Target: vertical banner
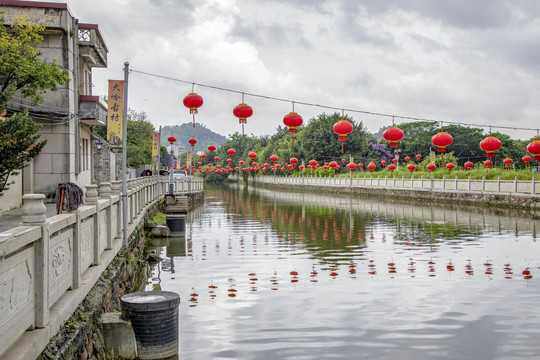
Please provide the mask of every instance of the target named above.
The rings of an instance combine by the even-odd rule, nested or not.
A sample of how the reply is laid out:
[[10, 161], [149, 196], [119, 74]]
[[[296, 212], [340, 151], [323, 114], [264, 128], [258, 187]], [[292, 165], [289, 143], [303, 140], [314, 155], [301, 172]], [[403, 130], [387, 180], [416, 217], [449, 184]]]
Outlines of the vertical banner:
[[430, 161], [433, 165], [434, 163], [435, 165], [436, 155], [435, 151], [430, 151]]
[[122, 147], [123, 133], [122, 135], [124, 112], [124, 81], [118, 80], [109, 80], [108, 100], [107, 123], [107, 140], [112, 147]]
[[159, 145], [160, 147], [159, 141], [160, 141], [159, 137], [160, 137], [158, 132], [154, 132], [153, 134], [152, 147], [152, 166], [154, 173], [157, 172], [158, 165]]
[[191, 151], [188, 151], [186, 157], [186, 166], [188, 166], [188, 170], [191, 169], [191, 155], [192, 155]]

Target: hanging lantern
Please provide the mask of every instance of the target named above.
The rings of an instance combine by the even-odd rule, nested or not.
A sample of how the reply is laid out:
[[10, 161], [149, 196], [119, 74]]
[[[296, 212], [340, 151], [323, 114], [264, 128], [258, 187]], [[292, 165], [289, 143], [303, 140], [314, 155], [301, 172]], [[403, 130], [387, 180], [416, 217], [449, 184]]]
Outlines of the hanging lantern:
[[216, 150], [216, 146], [211, 144], [211, 145], [208, 146], [208, 150], [210, 151], [210, 154], [214, 154], [212, 153]]
[[509, 169], [509, 168], [513, 161], [511, 161], [513, 160], [509, 158], [505, 158], [503, 161], [503, 162], [506, 166], [507, 168], [507, 172]]
[[324, 165], [322, 166], [323, 170], [327, 170], [328, 168], [328, 166], [326, 165]]
[[299, 168], [300, 171], [303, 171], [305, 167], [302, 165], [300, 165]]
[[353, 130], [353, 125], [349, 122], [346, 120], [342, 119], [337, 122], [333, 125], [333, 131], [337, 134], [339, 135], [339, 140], [342, 144], [342, 153], [344, 152], [343, 145], [343, 144], [347, 139], [347, 135], [351, 133]]
[[198, 108], [202, 106], [203, 104], [203, 98], [199, 95], [195, 93], [189, 93], [183, 100], [183, 104], [190, 109], [190, 114], [193, 114], [193, 127], [195, 127], [195, 116], [198, 112]]
[[422, 156], [420, 155], [422, 154], [417, 154], [416, 156], [417, 160], [420, 160]]
[[204, 162], [204, 158], [205, 160], [207, 156], [204, 152], [201, 156]]
[[447, 146], [451, 145], [453, 141], [453, 137], [449, 134], [445, 132], [439, 132], [432, 137], [432, 141], [433, 145], [438, 146], [437, 151], [442, 152], [442, 153], [446, 152], [446, 146]]
[[168, 137], [168, 141], [171, 145], [175, 143], [174, 142], [176, 141], [176, 138], [173, 136], [169, 136], [171, 137]]
[[491, 160], [488, 160], [484, 161], [484, 166], [488, 169], [490, 169], [492, 167], [493, 163]]
[[464, 164], [464, 165], [468, 172], [472, 167], [473, 169], [474, 165], [472, 162], [468, 161]]
[[437, 167], [433, 164], [431, 163], [426, 166], [430, 173]]
[[236, 153], [236, 151], [232, 148], [231, 148], [227, 150], [227, 154], [232, 158]]
[[239, 118], [239, 122], [242, 126], [242, 134], [244, 137], [244, 126], [247, 122], [247, 118], [249, 118], [253, 113], [253, 109], [248, 105], [244, 103], [241, 103], [233, 109], [233, 115]]
[[228, 164], [231, 164], [232, 160], [233, 159], [229, 158], [226, 160]]
[[245, 163], [243, 160], [240, 160], [239, 163], [239, 165], [243, 166]]
[[248, 155], [248, 157], [252, 160], [250, 161], [254, 161], [257, 156], [258, 155], [254, 152], [250, 152]]
[[416, 168], [417, 167], [413, 164], [409, 164], [408, 166], [407, 164], [407, 168], [411, 173], [412, 174], [413, 172]]
[[534, 156], [534, 160], [536, 160], [537, 164], [537, 174], [538, 172], [540, 157], [540, 140], [533, 140], [532, 142], [528, 144], [527, 149], [527, 151], [533, 155]]
[[280, 165], [282, 164], [277, 164], [276, 163], [275, 168], [279, 170], [282, 166]]
[[402, 139], [404, 135], [403, 131], [397, 127], [392, 126], [384, 131], [383, 133], [383, 137], [384, 139], [389, 141], [390, 143], [390, 147], [393, 147], [398, 148], [398, 141]]
[[279, 159], [277, 155], [274, 155], [270, 156], [270, 159], [273, 164], [275, 164], [278, 160]]
[[358, 166], [354, 163], [350, 163], [345, 166], [352, 172], [354, 171], [354, 169]]
[[383, 160], [382, 159], [381, 164], [384, 169], [387, 163], [385, 160]]
[[410, 161], [410, 157], [408, 156], [406, 156], [405, 159], [406, 162], [409, 162]]
[[362, 163], [358, 163], [357, 166], [360, 170], [362, 169], [364, 165]]
[[395, 158], [391, 161], [395, 164], [399, 161], [397, 160], [399, 159]]
[[498, 139], [494, 137], [490, 136], [488, 136], [480, 142], [480, 148], [485, 151], [486, 151], [486, 155], [489, 159], [495, 156], [495, 151], [500, 149], [502, 145], [501, 141]]
[[215, 156], [214, 158], [215, 162], [217, 162], [221, 159], [220, 158], [219, 156]]
[[522, 161], [525, 162], [526, 166], [526, 168], [531, 160], [532, 160], [530, 156], [526, 155], [522, 157]]
[[336, 169], [338, 166], [337, 162], [335, 161], [331, 161], [329, 164], [329, 165], [333, 170], [337, 170]]
[[300, 115], [293, 111], [286, 115], [283, 119], [283, 123], [287, 126], [289, 127], [289, 132], [292, 133], [292, 146], [294, 146], [294, 135], [297, 131], [297, 129], [296, 128], [302, 125], [303, 121], [302, 117]]
[[389, 166], [388, 164], [388, 169], [389, 169], [392, 174], [393, 172], [396, 168], [397, 168], [395, 164], [390, 164]]
[[454, 170], [455, 165], [452, 163], [448, 163], [447, 162], [446, 167], [449, 171], [450, 174], [453, 168]]
[[377, 166], [373, 163], [375, 162], [370, 162], [367, 167], [368, 168], [370, 172], [374, 172], [373, 171], [376, 167]]
[[191, 138], [187, 141], [190, 143], [192, 151], [193, 152], [194, 147], [197, 142], [198, 141], [194, 138]]

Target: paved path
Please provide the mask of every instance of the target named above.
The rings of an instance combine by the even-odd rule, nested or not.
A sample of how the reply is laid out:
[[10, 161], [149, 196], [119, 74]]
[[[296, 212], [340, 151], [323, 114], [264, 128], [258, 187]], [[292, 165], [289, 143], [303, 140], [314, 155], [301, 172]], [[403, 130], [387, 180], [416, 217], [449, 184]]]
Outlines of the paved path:
[[[0, 217], [0, 233], [5, 232], [11, 229], [19, 226], [22, 220], [22, 207], [12, 210], [3, 211]], [[56, 204], [46, 204], [46, 217], [48, 218], [56, 215]]]

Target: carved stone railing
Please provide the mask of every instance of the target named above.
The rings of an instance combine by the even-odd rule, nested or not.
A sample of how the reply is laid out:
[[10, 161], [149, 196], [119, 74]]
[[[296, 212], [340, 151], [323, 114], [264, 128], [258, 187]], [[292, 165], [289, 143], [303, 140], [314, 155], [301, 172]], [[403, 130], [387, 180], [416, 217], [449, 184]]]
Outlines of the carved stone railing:
[[[0, 233], [0, 359], [36, 359], [48, 342], [75, 310], [122, 247], [122, 218], [121, 181], [86, 186], [84, 204], [75, 211], [46, 218], [45, 194], [29, 194], [24, 196], [22, 223], [19, 227]], [[146, 210], [162, 197], [168, 189], [168, 179], [161, 176], [128, 179], [127, 205], [128, 213], [128, 236], [143, 221]], [[202, 179], [191, 179], [191, 181], [178, 182], [174, 185], [181, 191], [203, 192]]]

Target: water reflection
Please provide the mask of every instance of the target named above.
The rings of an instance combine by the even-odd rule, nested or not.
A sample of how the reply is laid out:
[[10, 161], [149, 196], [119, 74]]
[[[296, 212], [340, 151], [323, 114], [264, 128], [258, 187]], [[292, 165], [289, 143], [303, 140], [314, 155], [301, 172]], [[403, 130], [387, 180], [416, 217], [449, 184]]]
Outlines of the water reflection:
[[160, 288], [181, 294], [181, 359], [205, 359], [226, 358], [251, 359], [300, 358], [304, 359], [373, 357], [379, 359], [394, 357], [417, 359], [446, 358], [483, 359], [526, 358], [539, 353], [540, 319], [538, 281], [540, 257], [536, 240], [537, 220], [518, 213], [471, 208], [442, 207], [298, 193], [285, 193], [239, 187], [207, 189], [206, 204], [189, 216], [186, 236], [158, 246], [165, 260], [157, 265], [149, 289], [159, 283]]

